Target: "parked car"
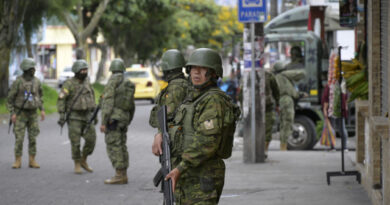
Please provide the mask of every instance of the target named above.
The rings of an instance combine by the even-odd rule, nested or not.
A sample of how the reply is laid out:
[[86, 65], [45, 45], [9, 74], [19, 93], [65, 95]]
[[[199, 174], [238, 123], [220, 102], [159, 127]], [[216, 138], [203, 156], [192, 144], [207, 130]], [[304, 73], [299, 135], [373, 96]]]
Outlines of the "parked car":
[[64, 72], [61, 72], [58, 78], [58, 87], [61, 88], [64, 82], [68, 79], [73, 77], [74, 76], [74, 72], [73, 74], [71, 67], [65, 67], [63, 71]]
[[137, 100], [150, 100], [153, 104], [156, 97], [160, 91], [160, 86], [156, 78], [153, 74], [151, 70], [151, 68], [145, 67], [143, 68], [127, 68], [125, 73], [125, 77], [129, 79], [134, 83], [135, 83], [136, 88], [135, 92], [134, 97]]

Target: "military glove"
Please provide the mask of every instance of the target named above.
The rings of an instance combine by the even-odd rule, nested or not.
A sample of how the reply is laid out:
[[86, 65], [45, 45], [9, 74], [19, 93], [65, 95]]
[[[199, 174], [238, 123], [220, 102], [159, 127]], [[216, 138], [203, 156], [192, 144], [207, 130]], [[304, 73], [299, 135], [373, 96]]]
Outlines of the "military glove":
[[61, 112], [60, 117], [57, 123], [61, 126], [63, 126], [65, 123], [65, 119], [66, 121], [65, 117], [66, 118], [64, 113], [62, 113]]

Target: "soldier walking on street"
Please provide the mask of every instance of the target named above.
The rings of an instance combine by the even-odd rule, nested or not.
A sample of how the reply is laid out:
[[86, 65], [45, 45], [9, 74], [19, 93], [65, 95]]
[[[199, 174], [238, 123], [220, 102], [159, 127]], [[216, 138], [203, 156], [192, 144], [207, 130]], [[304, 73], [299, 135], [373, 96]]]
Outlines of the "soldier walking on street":
[[[57, 106], [60, 117], [58, 124], [62, 127], [66, 122], [68, 125], [68, 133], [71, 144], [72, 158], [75, 164], [74, 171], [77, 174], [82, 174], [81, 167], [89, 172], [93, 172], [92, 168], [87, 163], [87, 157], [93, 153], [96, 141], [96, 132], [94, 126], [86, 126], [89, 118], [96, 106], [94, 91], [89, 81], [88, 74], [88, 63], [84, 60], [78, 60], [73, 63], [72, 70], [75, 74], [74, 77], [65, 81], [60, 92], [57, 103]], [[81, 141], [81, 136], [85, 141], [82, 151], [80, 151]], [[82, 134], [84, 129], [88, 129], [83, 132], [86, 134]]]
[[127, 171], [129, 164], [129, 157], [126, 144], [127, 138], [126, 134], [128, 127], [132, 121], [135, 109], [134, 99], [135, 85], [129, 80], [124, 77], [125, 66], [122, 59], [114, 59], [110, 66], [110, 71], [113, 73], [110, 78], [105, 88], [101, 98], [102, 102], [102, 122], [100, 128], [101, 132], [105, 133], [105, 138], [107, 153], [112, 165], [116, 169], [116, 174], [111, 178], [104, 181], [105, 184], [128, 184]]
[[[169, 127], [169, 132], [173, 140], [171, 145], [172, 155], [178, 161], [172, 164], [173, 170], [166, 176], [166, 180], [171, 178], [175, 197], [176, 204], [218, 204], [224, 186], [225, 168], [225, 164], [223, 160], [231, 156], [235, 126], [236, 121], [240, 113], [239, 109], [226, 94], [217, 87], [217, 80], [223, 73], [221, 58], [217, 52], [211, 49], [205, 48], [201, 48], [195, 50], [190, 57], [186, 66], [190, 71], [190, 78], [193, 85], [193, 89], [188, 95], [177, 111], [173, 121], [173, 125]], [[158, 151], [153, 154], [159, 155]]]
[[[183, 55], [178, 50], [174, 49], [170, 49], [163, 54], [162, 59], [161, 67], [164, 75], [164, 79], [168, 82], [168, 86], [160, 92], [157, 98], [156, 103], [152, 110], [150, 114], [149, 124], [154, 128], [158, 128], [157, 112], [160, 106], [165, 105], [167, 106], [167, 118], [172, 120], [174, 116], [174, 113], [179, 106], [187, 95], [187, 91], [189, 84], [188, 80], [186, 79], [182, 70], [185, 65], [185, 61]], [[155, 136], [152, 148], [153, 152], [157, 152], [161, 154], [162, 150], [158, 150], [161, 144], [162, 140], [162, 135], [159, 129], [159, 132]]]
[[28, 146], [29, 158], [29, 167], [34, 168], [41, 168], [35, 160], [36, 152], [36, 139], [40, 131], [37, 119], [37, 108], [39, 108], [41, 116], [41, 121], [43, 121], [45, 117], [45, 113], [43, 107], [43, 102], [42, 98], [43, 96], [41, 82], [34, 76], [36, 64], [32, 58], [27, 58], [22, 61], [20, 67], [23, 71], [23, 75], [18, 77], [13, 83], [8, 94], [7, 103], [7, 107], [11, 116], [11, 120], [14, 125], [13, 131], [15, 135], [15, 146], [14, 151], [15, 157], [15, 161], [12, 166], [13, 169], [21, 168], [21, 158], [23, 150], [23, 144], [25, 131], [27, 128], [29, 142]]
[[265, 82], [266, 104], [266, 114], [265, 116], [266, 120], [265, 141], [265, 151], [267, 154], [269, 145], [272, 139], [272, 130], [275, 119], [275, 109], [278, 114], [279, 114], [279, 88], [275, 78], [274, 74], [268, 71], [265, 71]]

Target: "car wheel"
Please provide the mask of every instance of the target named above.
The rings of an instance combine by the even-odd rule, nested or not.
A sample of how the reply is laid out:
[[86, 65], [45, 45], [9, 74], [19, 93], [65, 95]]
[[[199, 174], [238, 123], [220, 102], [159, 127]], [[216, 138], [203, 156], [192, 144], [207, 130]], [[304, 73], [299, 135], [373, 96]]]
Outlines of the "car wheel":
[[305, 150], [312, 149], [314, 146], [316, 141], [316, 136], [315, 125], [313, 121], [309, 118], [305, 116], [299, 115], [295, 117], [295, 118], [293, 126], [293, 130], [292, 135], [288, 137], [288, 149], [293, 150]]

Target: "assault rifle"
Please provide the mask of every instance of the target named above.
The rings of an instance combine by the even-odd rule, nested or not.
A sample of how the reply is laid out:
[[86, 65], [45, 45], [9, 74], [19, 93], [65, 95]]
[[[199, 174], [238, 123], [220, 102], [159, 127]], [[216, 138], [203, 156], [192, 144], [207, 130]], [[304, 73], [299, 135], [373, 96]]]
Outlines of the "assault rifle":
[[162, 191], [164, 195], [164, 204], [167, 205], [172, 205], [174, 204], [174, 200], [172, 187], [172, 183], [171, 179], [167, 180], [168, 181], [164, 180], [166, 176], [171, 170], [170, 149], [169, 144], [170, 146], [170, 140], [167, 128], [167, 117], [166, 106], [161, 106], [161, 107], [158, 112], [158, 116], [159, 126], [162, 132], [162, 136], [163, 140], [162, 145], [163, 153], [159, 157], [161, 165], [160, 169], [156, 174], [153, 180], [154, 185], [157, 187], [161, 181], [163, 181], [161, 185]]
[[100, 103], [94, 110], [86, 125], [82, 130], [82, 136], [84, 136], [93, 122], [94, 122], [100, 109]]

